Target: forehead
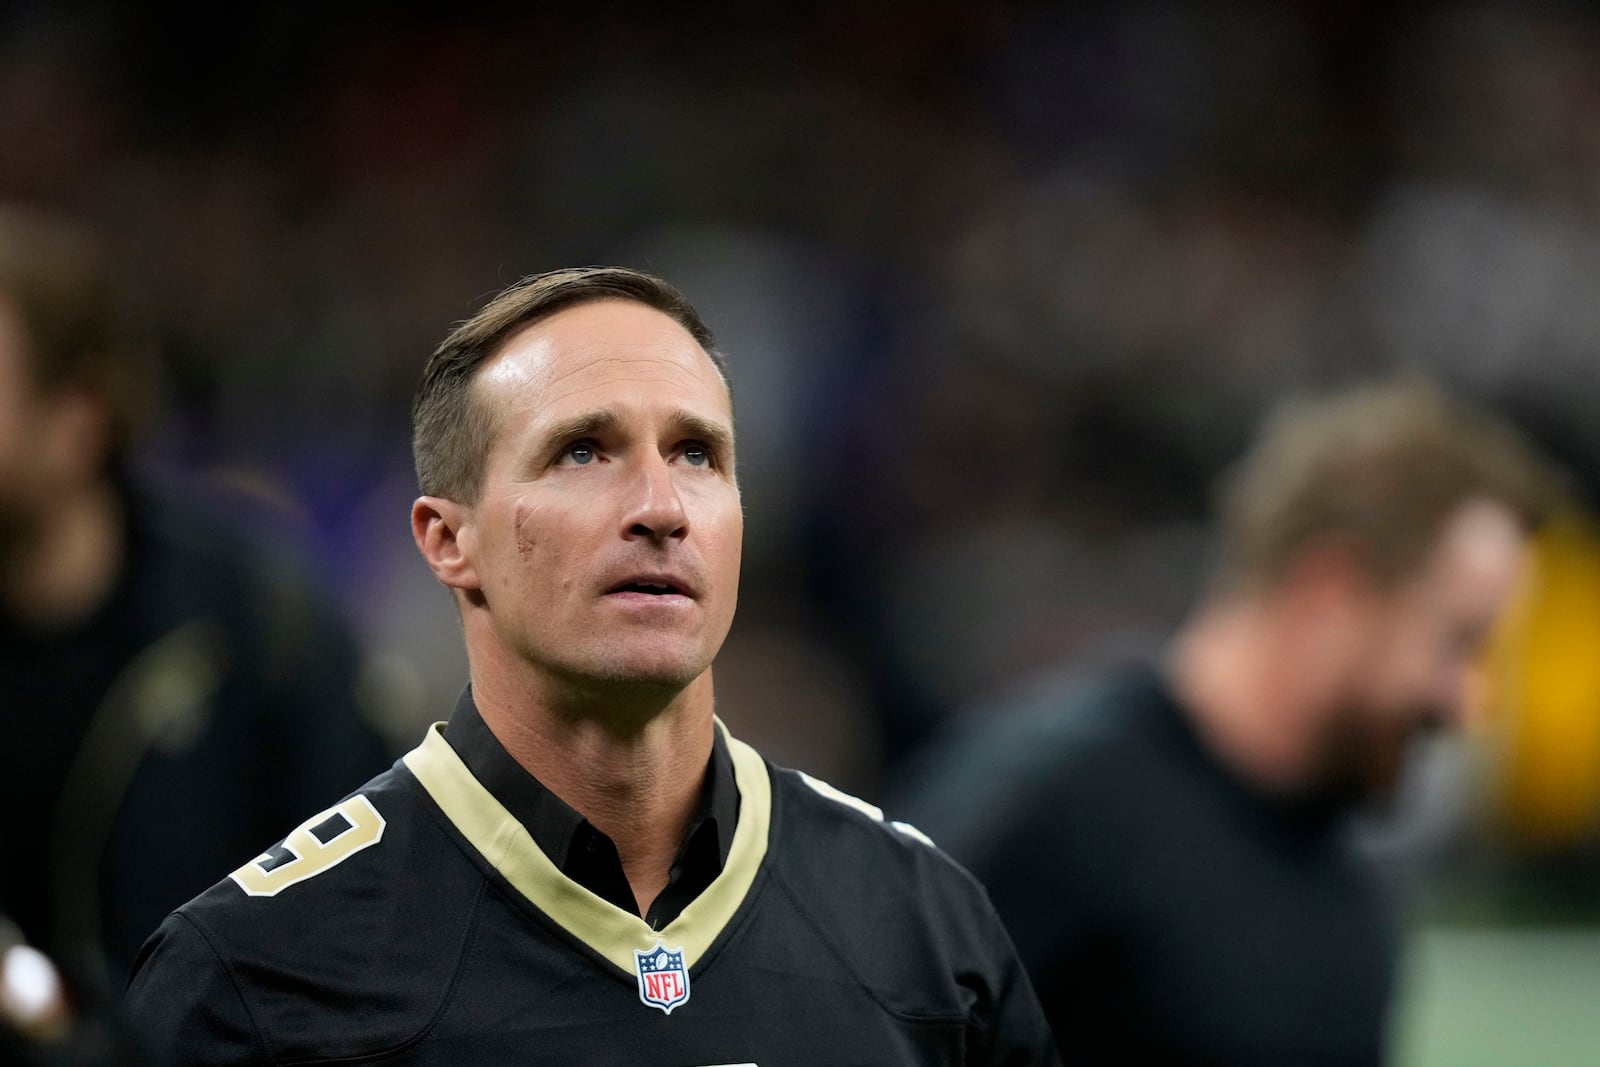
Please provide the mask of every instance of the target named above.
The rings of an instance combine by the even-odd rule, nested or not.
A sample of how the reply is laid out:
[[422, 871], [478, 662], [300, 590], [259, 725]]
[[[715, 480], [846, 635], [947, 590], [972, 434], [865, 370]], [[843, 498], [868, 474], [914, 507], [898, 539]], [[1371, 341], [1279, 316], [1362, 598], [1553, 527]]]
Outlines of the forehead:
[[720, 416], [731, 423], [731, 399], [721, 372], [687, 330], [669, 316], [645, 305], [625, 300], [602, 300], [565, 309], [514, 334], [478, 374], [474, 386], [478, 399], [499, 414], [523, 415], [546, 421], [577, 410], [662, 400], [708, 417]]
[[1478, 498], [1465, 502], [1448, 518], [1435, 545], [1434, 556], [1435, 563], [1454, 570], [1472, 573], [1499, 569], [1508, 560], [1516, 560], [1525, 548], [1526, 534], [1516, 517], [1509, 509], [1487, 498]]
[[1448, 518], [1434, 544], [1422, 575], [1422, 580], [1438, 594], [1452, 601], [1489, 609], [1510, 592], [1520, 575], [1527, 552], [1527, 534], [1515, 515], [1506, 507], [1487, 498], [1479, 498], [1464, 503]]

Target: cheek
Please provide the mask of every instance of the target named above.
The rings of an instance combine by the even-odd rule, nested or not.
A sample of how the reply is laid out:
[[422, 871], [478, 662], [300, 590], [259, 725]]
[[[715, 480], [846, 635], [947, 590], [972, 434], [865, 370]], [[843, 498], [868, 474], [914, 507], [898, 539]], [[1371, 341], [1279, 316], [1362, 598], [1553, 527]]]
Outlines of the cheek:
[[537, 523], [538, 509], [529, 504], [520, 504], [515, 508], [512, 523], [512, 542], [519, 557], [525, 561], [531, 558], [537, 544]]
[[1416, 628], [1391, 619], [1386, 625], [1376, 626], [1371, 629], [1358, 684], [1371, 707], [1386, 709], [1411, 703], [1415, 696], [1425, 685], [1429, 672], [1427, 642]]
[[695, 538], [708, 547], [714, 544], [720, 547], [730, 544], [737, 545], [742, 538], [743, 522], [742, 501], [737, 487], [720, 478], [698, 475], [692, 478], [685, 478], [677, 483], [678, 494], [688, 516]]
[[711, 532], [707, 539], [716, 556], [716, 565], [736, 577], [739, 572], [742, 554], [743, 514], [739, 499], [736, 495], [731, 504], [719, 509], [720, 513], [710, 524]]
[[605, 524], [599, 517], [601, 510], [592, 506], [568, 507], [546, 501], [522, 501], [513, 506], [507, 527], [508, 533], [507, 543], [522, 561], [531, 562], [536, 558], [547, 559], [560, 555], [565, 548], [581, 549], [599, 537], [599, 528]]
[[1423, 704], [1453, 703], [1455, 690], [1463, 676], [1458, 657], [1450, 656], [1432, 631], [1405, 634], [1386, 650], [1387, 659], [1383, 676], [1386, 682], [1385, 694], [1393, 704], [1403, 706]]
[[606, 509], [589, 500], [574, 504], [564, 500], [545, 498], [519, 501], [510, 508], [504, 522], [504, 549], [501, 554], [507, 573], [506, 581], [525, 587], [535, 585], [547, 592], [586, 586], [609, 538], [614, 536], [615, 525]]

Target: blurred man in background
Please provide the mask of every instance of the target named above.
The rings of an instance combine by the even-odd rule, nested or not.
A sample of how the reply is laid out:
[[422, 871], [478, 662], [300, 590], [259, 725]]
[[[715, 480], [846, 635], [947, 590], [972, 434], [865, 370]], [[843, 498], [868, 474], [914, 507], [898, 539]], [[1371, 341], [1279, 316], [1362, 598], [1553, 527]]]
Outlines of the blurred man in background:
[[31, 208], [0, 205], [0, 680], [6, 742], [0, 746], [0, 805], [7, 814], [0, 841], [0, 914], [10, 914], [28, 941], [55, 956], [73, 984], [120, 987], [141, 941], [165, 913], [241, 861], [306, 805], [344, 791], [387, 762], [385, 746], [356, 711], [357, 648], [346, 627], [297, 570], [202, 510], [146, 489], [131, 471], [130, 450], [149, 396], [147, 369], [120, 313], [107, 263], [90, 235], [68, 221]]
[[1520, 578], [1526, 535], [1558, 499], [1555, 478], [1508, 428], [1420, 383], [1406, 380], [1288, 406], [1274, 418], [1234, 474], [1220, 503], [1221, 564], [1210, 592], [1177, 635], [1164, 665], [1133, 667], [1069, 694], [1049, 693], [1032, 712], [981, 724], [982, 737], [961, 739], [926, 766], [927, 776], [899, 807], [984, 880], [1020, 947], [1068, 1061], [1233, 1064], [1373, 1064], [1382, 1060], [1396, 941], [1372, 873], [1350, 845], [1346, 815], [1394, 786], [1412, 737], [1462, 718], [1475, 657]]

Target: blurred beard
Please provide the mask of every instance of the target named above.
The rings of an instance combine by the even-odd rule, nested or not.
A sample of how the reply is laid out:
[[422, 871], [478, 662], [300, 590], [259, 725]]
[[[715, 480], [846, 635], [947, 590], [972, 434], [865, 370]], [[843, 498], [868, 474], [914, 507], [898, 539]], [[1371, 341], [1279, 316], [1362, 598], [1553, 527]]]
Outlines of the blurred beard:
[[1439, 709], [1419, 704], [1397, 713], [1392, 709], [1380, 714], [1373, 709], [1351, 705], [1332, 717], [1324, 744], [1325, 761], [1320, 785], [1323, 790], [1346, 797], [1350, 804], [1387, 807], [1394, 801], [1414, 748], [1423, 737], [1441, 731], [1447, 719]]

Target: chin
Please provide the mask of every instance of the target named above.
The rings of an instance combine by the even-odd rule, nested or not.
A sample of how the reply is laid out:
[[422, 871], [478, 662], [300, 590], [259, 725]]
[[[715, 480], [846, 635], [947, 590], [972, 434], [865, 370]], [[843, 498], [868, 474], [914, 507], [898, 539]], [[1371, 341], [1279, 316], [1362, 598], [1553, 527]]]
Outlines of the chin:
[[681, 691], [706, 672], [710, 665], [704, 657], [660, 650], [638, 650], [631, 653], [618, 649], [615, 655], [609, 656], [588, 673], [595, 681], [608, 685]]
[[1373, 742], [1366, 756], [1357, 783], [1368, 800], [1383, 805], [1394, 801], [1401, 789], [1411, 763], [1415, 742], [1414, 737], [1408, 734], [1405, 738], [1389, 738]]
[[1415, 734], [1411, 729], [1379, 728], [1369, 725], [1368, 717], [1352, 715], [1341, 720], [1344, 725], [1331, 737], [1321, 787], [1329, 793], [1348, 797], [1352, 802], [1382, 806], [1395, 795], [1405, 771]]

